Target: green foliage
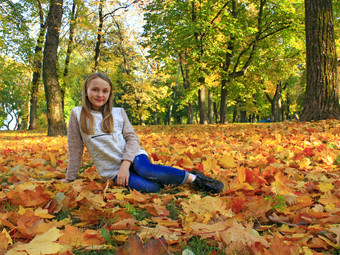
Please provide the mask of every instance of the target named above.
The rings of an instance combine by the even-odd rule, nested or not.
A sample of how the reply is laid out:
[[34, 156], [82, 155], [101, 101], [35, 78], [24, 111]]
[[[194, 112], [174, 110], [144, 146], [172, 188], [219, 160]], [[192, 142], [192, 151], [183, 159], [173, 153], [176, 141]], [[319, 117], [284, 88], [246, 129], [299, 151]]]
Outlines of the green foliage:
[[271, 201], [272, 203], [272, 209], [275, 210], [283, 211], [285, 206], [286, 208], [287, 206], [285, 202], [285, 197], [281, 195], [276, 195], [274, 196], [265, 196], [265, 198], [267, 201]]
[[[142, 4], [133, 6], [138, 12], [143, 14], [145, 23], [142, 40], [139, 34], [131, 30], [131, 18], [134, 14], [127, 7], [126, 12], [114, 12], [120, 5], [105, 3], [101, 51], [98, 70], [109, 74], [114, 84], [114, 106], [124, 107], [133, 124], [184, 124], [188, 119], [189, 109], [193, 109], [194, 121], [198, 121], [198, 91], [201, 87], [200, 78], [204, 78], [206, 89], [213, 92], [212, 102], [214, 106], [215, 121], [217, 121], [222, 102], [222, 83], [227, 90], [227, 101], [229, 120], [240, 120], [240, 112], [246, 112], [247, 117], [251, 116], [263, 119], [271, 117], [271, 106], [265, 95], [273, 97], [277, 82], [288, 84], [281, 96], [286, 116], [290, 118], [293, 114], [301, 112], [305, 85], [304, 56], [304, 8], [303, 1], [229, 1], [216, 0], [198, 1], [184, 1], [178, 0], [168, 1], [156, 0], [146, 3], [143, 10], [139, 9]], [[74, 106], [80, 105], [82, 88], [84, 80], [92, 71], [94, 64], [94, 50], [97, 39], [98, 23], [98, 2], [77, 1], [74, 36], [74, 40], [67, 78], [63, 77], [67, 52], [72, 2], [64, 2], [64, 16], [58, 52], [60, 84], [65, 88], [64, 116], [67, 121], [71, 110]], [[20, 0], [18, 1], [5, 1], [0, 12], [1, 35], [0, 40], [0, 54], [10, 56], [17, 66], [24, 62], [25, 75], [18, 78], [26, 82], [21, 89], [26, 98], [14, 94], [19, 110], [15, 111], [25, 127], [28, 117], [28, 95], [34, 48], [39, 33], [31, 27], [38, 27], [39, 15], [38, 1]], [[40, 87], [38, 106], [38, 126], [46, 127], [46, 107], [44, 93]], [[340, 46], [338, 19], [334, 19], [337, 50], [339, 56]], [[0, 124], [3, 125], [8, 114], [3, 107], [0, 111]], [[339, 0], [333, 2], [334, 16], [339, 14]], [[48, 12], [49, 1], [43, 0], [42, 6], [45, 16]], [[8, 64], [1, 72], [13, 72]]]
[[115, 251], [116, 250], [110, 249], [94, 250], [74, 249], [76, 250], [72, 250], [73, 254], [78, 255], [112, 255], [116, 254]]
[[169, 212], [170, 216], [169, 217], [174, 220], [178, 220], [179, 218], [180, 213], [180, 209], [178, 205], [177, 206], [175, 200], [171, 200], [173, 201], [169, 201], [171, 202], [167, 204], [166, 208]]
[[335, 164], [339, 166], [340, 166], [340, 154], [338, 154], [336, 161], [335, 159]]
[[128, 213], [130, 213], [136, 220], [141, 221], [149, 217], [149, 215], [146, 210], [138, 208], [130, 204], [126, 204], [125, 207], [127, 209]]
[[[227, 79], [229, 107], [252, 114], [266, 116], [269, 108], [264, 93], [267, 89], [271, 93], [276, 92], [264, 81], [269, 80], [273, 85], [278, 80], [288, 80], [292, 74], [297, 74], [296, 66], [303, 61], [300, 56], [303, 51], [303, 28], [300, 24], [303, 17], [302, 0], [293, 4], [289, 1], [268, 1], [261, 7], [260, 2], [252, 1], [246, 3], [233, 1], [226, 3], [222, 1], [211, 1], [198, 4], [180, 1], [154, 1], [147, 6], [145, 15], [146, 23], [144, 33], [145, 40], [144, 45], [149, 46], [151, 56], [157, 59], [172, 59], [173, 61], [165, 62], [163, 70], [171, 69], [167, 66], [175, 67], [179, 61], [185, 61], [190, 69], [190, 81], [195, 95], [199, 89], [198, 78], [204, 76], [208, 87], [213, 89], [216, 96], [214, 102], [218, 104], [221, 97], [219, 89], [213, 88], [221, 86], [222, 79]], [[189, 99], [184, 92], [180, 105]], [[185, 54], [185, 59], [180, 59], [178, 54]], [[176, 75], [174, 68], [169, 74]], [[242, 76], [238, 82], [233, 79]]]
[[[0, 57], [0, 65], [3, 67], [0, 71], [0, 120], [1, 124], [9, 130], [11, 122], [15, 124], [13, 129], [19, 129], [21, 125], [25, 125], [20, 121], [24, 120], [27, 115], [28, 110], [27, 107], [27, 98], [29, 82], [29, 75], [27, 71], [27, 66], [17, 62], [13, 59], [9, 58], [4, 58]], [[8, 117], [13, 120], [7, 121], [4, 119]]]
[[191, 251], [196, 255], [203, 255], [210, 254], [213, 252], [215, 253], [213, 254], [221, 255], [226, 253], [219, 249], [217, 242], [216, 244], [213, 240], [205, 239], [201, 239], [203, 238], [196, 236], [194, 236], [188, 240], [187, 244], [183, 244], [182, 242], [182, 249], [185, 250], [187, 249]]

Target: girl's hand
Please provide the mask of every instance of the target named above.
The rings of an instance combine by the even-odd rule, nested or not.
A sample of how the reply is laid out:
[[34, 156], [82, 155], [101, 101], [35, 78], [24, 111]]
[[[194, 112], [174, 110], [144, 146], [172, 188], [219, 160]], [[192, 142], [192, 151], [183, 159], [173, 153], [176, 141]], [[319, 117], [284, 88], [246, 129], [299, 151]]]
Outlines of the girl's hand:
[[65, 177], [65, 179], [62, 179], [61, 182], [68, 183], [73, 182], [69, 180], [68, 181]]
[[129, 170], [131, 163], [132, 162], [127, 161], [123, 161], [120, 167], [117, 177], [117, 185], [122, 186], [128, 186], [130, 173], [129, 174]]

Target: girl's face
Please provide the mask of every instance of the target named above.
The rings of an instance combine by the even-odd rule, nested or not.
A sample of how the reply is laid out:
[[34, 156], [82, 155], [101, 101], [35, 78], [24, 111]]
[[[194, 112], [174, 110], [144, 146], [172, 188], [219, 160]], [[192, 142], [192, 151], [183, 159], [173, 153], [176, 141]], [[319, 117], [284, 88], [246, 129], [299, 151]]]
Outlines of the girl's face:
[[105, 105], [109, 98], [111, 90], [110, 84], [104, 80], [100, 78], [96, 78], [88, 82], [86, 93], [89, 100], [93, 109], [98, 110], [103, 106]]

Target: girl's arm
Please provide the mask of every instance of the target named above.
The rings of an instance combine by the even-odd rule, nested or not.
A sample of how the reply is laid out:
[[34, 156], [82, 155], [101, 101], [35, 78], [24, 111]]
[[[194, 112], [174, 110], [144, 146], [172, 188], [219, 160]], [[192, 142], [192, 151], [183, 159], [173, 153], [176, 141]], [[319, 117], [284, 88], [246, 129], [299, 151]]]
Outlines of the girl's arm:
[[66, 173], [66, 178], [61, 181], [65, 182], [70, 182], [76, 179], [78, 174], [81, 162], [84, 147], [80, 132], [79, 124], [77, 120], [76, 111], [72, 110], [71, 112], [68, 129], [68, 152], [69, 156], [67, 174]]
[[117, 175], [117, 185], [122, 186], [128, 186], [129, 182], [129, 178], [130, 174], [129, 169], [131, 165], [131, 162], [126, 160], [123, 160], [120, 167], [119, 171]]
[[125, 150], [122, 157], [122, 162], [119, 171], [117, 175], [117, 185], [124, 186], [128, 186], [129, 182], [129, 178], [130, 174], [129, 170], [132, 163], [139, 150], [140, 140], [136, 133], [135, 132], [128, 118], [124, 109], [122, 109], [123, 123], [123, 129], [122, 131], [125, 141], [126, 139], [126, 143]]
[[124, 122], [123, 127], [123, 135], [126, 141], [126, 145], [125, 150], [122, 157], [122, 161], [125, 160], [132, 162], [137, 155], [140, 149], [140, 139], [136, 133], [135, 132], [133, 127], [130, 122], [124, 109], [122, 109], [122, 113]]

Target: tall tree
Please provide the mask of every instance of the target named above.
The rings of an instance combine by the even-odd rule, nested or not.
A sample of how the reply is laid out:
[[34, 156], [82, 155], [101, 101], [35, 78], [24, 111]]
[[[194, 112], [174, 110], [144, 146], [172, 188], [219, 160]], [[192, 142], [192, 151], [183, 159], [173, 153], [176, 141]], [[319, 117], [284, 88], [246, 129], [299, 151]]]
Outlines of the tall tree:
[[304, 103], [304, 108], [300, 119], [305, 121], [327, 119], [331, 118], [340, 119], [339, 90], [336, 51], [334, 35], [334, 24], [333, 17], [332, 0], [326, 0], [322, 1], [314, 0], [305, 0], [305, 13], [306, 43], [307, 81]]
[[61, 25], [63, 0], [51, 0], [50, 5], [50, 10], [47, 19], [47, 31], [44, 51], [43, 58], [43, 78], [47, 108], [48, 130], [48, 136], [66, 135], [66, 128], [63, 114], [62, 99], [62, 94], [58, 79], [57, 64], [57, 53], [59, 41], [59, 36]]
[[262, 51], [260, 43], [272, 36], [277, 34], [286, 29], [290, 28], [293, 22], [292, 12], [292, 5], [290, 1], [274, 1], [268, 0], [252, 1], [248, 6], [241, 1], [231, 0], [230, 11], [225, 13], [222, 18], [226, 20], [222, 23], [225, 39], [220, 42], [226, 46], [223, 52], [224, 60], [220, 66], [222, 75], [221, 86], [220, 122], [224, 123], [228, 122], [227, 109], [229, 91], [230, 84], [232, 80], [246, 75], [251, 66], [254, 65], [254, 60], [259, 52]]
[[46, 26], [44, 11], [40, 0], [37, 1], [39, 13], [40, 28], [36, 46], [33, 58], [33, 72], [32, 83], [30, 91], [30, 100], [29, 123], [29, 130], [33, 130], [37, 128], [37, 109], [38, 99], [37, 101], [38, 95], [39, 87], [41, 83], [42, 61], [43, 55], [42, 56], [43, 43], [45, 38]]
[[64, 113], [64, 111], [65, 95], [67, 87], [69, 73], [69, 69], [71, 57], [72, 51], [73, 53], [74, 43], [74, 35], [76, 26], [77, 14], [78, 16], [77, 10], [78, 2], [77, 0], [73, 0], [73, 2], [70, 14], [70, 18], [69, 37], [67, 41], [67, 48], [65, 60], [65, 64], [63, 74], [62, 84], [61, 88], [62, 96], [62, 107]]
[[[98, 21], [97, 34], [95, 50], [94, 63], [94, 67], [93, 65], [92, 71], [95, 72], [99, 70], [99, 63], [101, 51], [101, 45], [104, 38], [105, 40], [104, 33], [104, 28], [105, 22], [109, 17], [114, 17], [115, 13], [120, 10], [123, 9], [127, 9], [131, 6], [139, 1], [140, 0], [134, 0], [130, 3], [125, 3], [124, 5], [120, 5], [119, 1], [119, 6], [115, 8], [107, 13], [104, 13], [105, 1], [106, 0], [100, 0], [98, 3]], [[110, 23], [110, 24], [115, 23], [117, 24], [114, 19]]]

